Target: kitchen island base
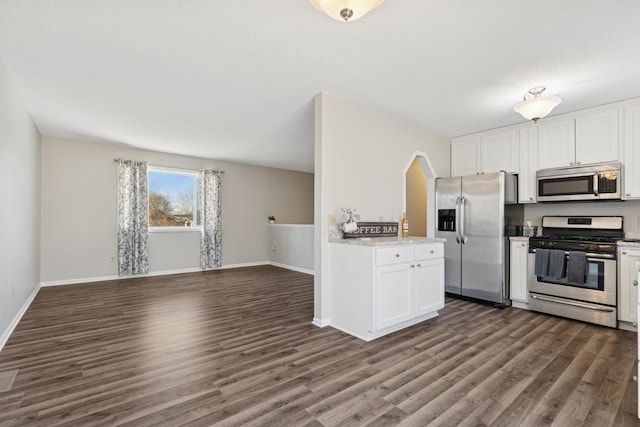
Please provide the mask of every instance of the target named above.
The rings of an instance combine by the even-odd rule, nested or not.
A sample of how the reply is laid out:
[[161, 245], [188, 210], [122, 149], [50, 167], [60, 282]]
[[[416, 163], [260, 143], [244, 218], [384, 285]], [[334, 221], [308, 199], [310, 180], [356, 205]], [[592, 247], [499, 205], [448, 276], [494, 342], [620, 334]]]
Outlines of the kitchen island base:
[[329, 325], [366, 341], [372, 340], [437, 316], [438, 310], [444, 307], [444, 270], [443, 245], [440, 240], [421, 238], [406, 238], [392, 242], [380, 241], [377, 245], [375, 240], [359, 243], [331, 243], [329, 248], [330, 280], [330, 294]]

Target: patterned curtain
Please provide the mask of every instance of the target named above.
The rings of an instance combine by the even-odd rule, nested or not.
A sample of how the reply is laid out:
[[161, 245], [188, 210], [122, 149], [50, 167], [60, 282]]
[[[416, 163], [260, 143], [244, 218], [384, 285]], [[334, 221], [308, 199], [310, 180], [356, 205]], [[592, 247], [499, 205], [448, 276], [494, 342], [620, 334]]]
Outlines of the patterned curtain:
[[148, 250], [148, 200], [147, 163], [127, 160], [118, 159], [118, 267], [120, 276], [128, 276], [149, 273]]
[[201, 247], [200, 253], [201, 263], [201, 269], [207, 269], [218, 268], [222, 266], [222, 244], [221, 221], [221, 172], [213, 170], [200, 170], [200, 205], [202, 216]]

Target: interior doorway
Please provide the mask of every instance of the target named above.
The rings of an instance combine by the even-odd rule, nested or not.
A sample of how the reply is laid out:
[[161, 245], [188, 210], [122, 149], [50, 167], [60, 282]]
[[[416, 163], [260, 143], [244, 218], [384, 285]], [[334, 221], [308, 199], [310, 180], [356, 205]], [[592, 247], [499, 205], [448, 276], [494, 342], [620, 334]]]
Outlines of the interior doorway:
[[410, 236], [425, 237], [434, 235], [434, 226], [433, 215], [429, 215], [429, 207], [433, 206], [435, 194], [435, 174], [426, 154], [425, 153], [415, 152], [405, 170], [405, 175], [404, 179], [405, 187], [405, 201], [404, 205], [409, 225], [409, 232]]
[[417, 157], [415, 157], [405, 175], [406, 183], [406, 214], [410, 229], [410, 235], [414, 236], [427, 237], [427, 177]]

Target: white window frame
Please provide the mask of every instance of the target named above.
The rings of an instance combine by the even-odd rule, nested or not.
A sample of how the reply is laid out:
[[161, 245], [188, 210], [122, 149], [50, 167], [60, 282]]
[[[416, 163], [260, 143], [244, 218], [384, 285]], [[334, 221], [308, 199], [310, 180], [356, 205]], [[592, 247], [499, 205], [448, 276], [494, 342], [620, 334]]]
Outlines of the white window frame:
[[[199, 178], [199, 171], [195, 170], [169, 167], [163, 166], [149, 165], [147, 168], [147, 182], [150, 183], [150, 173], [153, 172], [168, 173], [180, 175], [187, 175], [195, 178]], [[176, 226], [155, 227], [149, 226], [147, 230], [151, 233], [176, 232], [201, 232], [202, 228], [202, 224], [189, 227], [174, 227]], [[195, 185], [193, 187], [193, 195], [195, 204], [193, 213], [194, 217], [194, 222], [195, 224], [198, 209], [200, 204], [199, 195]], [[149, 189], [149, 195], [151, 194], [150, 187]]]

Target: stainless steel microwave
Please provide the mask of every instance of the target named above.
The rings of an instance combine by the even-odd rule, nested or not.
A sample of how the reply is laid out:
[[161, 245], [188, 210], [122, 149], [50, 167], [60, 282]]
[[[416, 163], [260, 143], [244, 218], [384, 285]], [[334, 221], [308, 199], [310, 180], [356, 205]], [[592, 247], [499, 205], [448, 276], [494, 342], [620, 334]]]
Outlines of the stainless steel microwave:
[[541, 202], [607, 200], [621, 200], [622, 187], [621, 182], [621, 164], [616, 162], [585, 165], [545, 169], [537, 171], [536, 175], [537, 201]]

